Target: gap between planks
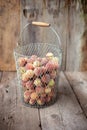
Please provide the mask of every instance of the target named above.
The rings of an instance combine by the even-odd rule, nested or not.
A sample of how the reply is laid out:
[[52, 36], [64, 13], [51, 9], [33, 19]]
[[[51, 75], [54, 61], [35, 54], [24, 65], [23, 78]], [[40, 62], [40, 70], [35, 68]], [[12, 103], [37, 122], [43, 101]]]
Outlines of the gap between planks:
[[69, 74], [65, 74], [68, 72], [64, 72], [64, 74], [68, 82], [69, 83], [72, 90], [80, 106], [85, 117], [87, 118], [87, 116], [84, 109], [81, 104], [77, 95], [73, 87], [73, 86], [70, 81], [67, 75]]

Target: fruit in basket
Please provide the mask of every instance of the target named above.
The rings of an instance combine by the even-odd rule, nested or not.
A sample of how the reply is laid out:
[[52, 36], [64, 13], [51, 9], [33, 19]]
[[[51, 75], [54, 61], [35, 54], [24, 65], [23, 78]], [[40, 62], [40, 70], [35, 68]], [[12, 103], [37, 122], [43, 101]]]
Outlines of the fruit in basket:
[[41, 78], [36, 78], [34, 81], [34, 85], [37, 86], [41, 86], [42, 84], [41, 80], [39, 79]]
[[20, 67], [19, 70], [21, 74], [24, 74], [26, 72], [25, 67]]
[[27, 70], [31, 70], [29, 69], [33, 70], [34, 68], [32, 63], [27, 63], [25, 67], [26, 69]]
[[26, 82], [22, 81], [22, 86], [25, 87], [26, 87]]
[[46, 94], [44, 89], [44, 94], [43, 92], [40, 96], [43, 98], [46, 98]]
[[36, 89], [35, 89], [37, 94], [42, 94], [46, 91], [45, 90], [43, 87], [38, 87], [40, 86], [36, 87]]
[[33, 62], [33, 67], [36, 68], [34, 67], [39, 67], [41, 65], [40, 61], [37, 60]]
[[22, 57], [18, 59], [18, 63], [20, 67], [26, 66], [24, 65], [27, 63], [27, 59], [26, 58], [22, 58]]
[[24, 93], [24, 101], [27, 103], [29, 101], [30, 97], [30, 93], [27, 89]]
[[54, 56], [52, 52], [48, 52], [46, 55], [46, 57], [53, 57]]
[[52, 61], [54, 64], [54, 69], [58, 69], [59, 67], [59, 61], [57, 57], [54, 57], [53, 56]]
[[46, 98], [46, 103], [50, 102], [52, 98], [48, 96]]
[[40, 105], [44, 105], [45, 101], [45, 98], [44, 98], [40, 97], [42, 98], [37, 99], [37, 104]]
[[32, 70], [28, 70], [27, 69], [26, 74], [29, 79], [33, 78], [34, 74], [34, 71]]
[[54, 62], [50, 61], [46, 64], [46, 69], [49, 71], [51, 71], [55, 69], [54, 66]]
[[45, 93], [47, 94], [51, 92], [51, 88], [47, 87], [45, 89]]
[[48, 74], [46, 74], [42, 76], [41, 79], [43, 83], [48, 83], [50, 80], [50, 75]]
[[53, 97], [55, 96], [54, 90], [50, 90], [52, 91], [47, 95], [52, 98]]
[[43, 74], [45, 74], [47, 70], [45, 66], [42, 66], [41, 69]]
[[33, 81], [29, 80], [30, 81], [26, 82], [26, 87], [27, 89], [31, 89], [34, 90], [33, 83]]
[[25, 72], [23, 75], [22, 73], [22, 81], [24, 81], [24, 82], [28, 81], [29, 78]]
[[55, 81], [52, 79], [51, 79], [48, 84], [49, 87], [53, 87], [55, 85]]
[[30, 97], [32, 98], [30, 99], [36, 100], [38, 98], [38, 94], [36, 92], [32, 92], [34, 93], [31, 93]]
[[48, 59], [44, 57], [43, 59], [42, 57], [41, 64], [42, 65], [46, 66], [45, 65], [47, 64], [48, 60]]
[[38, 77], [41, 75], [42, 75], [43, 72], [42, 71], [41, 67], [36, 67], [34, 70], [35, 75]]
[[29, 104], [34, 105], [36, 102], [36, 100], [32, 99], [30, 99], [29, 102]]
[[50, 76], [53, 80], [54, 79], [57, 77], [57, 73], [54, 69], [50, 74]]

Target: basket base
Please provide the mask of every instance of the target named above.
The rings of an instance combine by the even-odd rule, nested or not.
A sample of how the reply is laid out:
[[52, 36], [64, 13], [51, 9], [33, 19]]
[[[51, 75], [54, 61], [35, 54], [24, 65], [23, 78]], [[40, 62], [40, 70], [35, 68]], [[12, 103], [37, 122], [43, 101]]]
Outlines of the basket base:
[[56, 95], [56, 96], [53, 100], [48, 103], [43, 105], [39, 105], [37, 104], [31, 105], [27, 103], [25, 103], [23, 97], [22, 100], [22, 104], [27, 107], [36, 108], [44, 108], [48, 107], [52, 105], [57, 101], [58, 97], [58, 95]]

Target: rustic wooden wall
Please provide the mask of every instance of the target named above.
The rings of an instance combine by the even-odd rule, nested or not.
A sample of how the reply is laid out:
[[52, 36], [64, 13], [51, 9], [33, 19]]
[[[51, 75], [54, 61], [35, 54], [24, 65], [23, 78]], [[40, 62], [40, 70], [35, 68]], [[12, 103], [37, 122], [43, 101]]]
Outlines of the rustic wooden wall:
[[20, 0], [0, 0], [0, 70], [15, 70], [15, 66], [14, 62], [13, 51], [16, 45], [16, 41], [18, 40], [18, 34], [20, 27]]
[[[87, 33], [86, 29], [87, 23], [83, 16], [82, 6], [84, 2], [85, 0], [82, 1], [82, 5], [80, 0], [75, 0], [28, 0], [0, 0], [0, 70], [15, 70], [15, 67], [13, 55], [13, 49], [14, 49], [16, 45], [16, 41], [18, 40], [18, 36], [20, 24], [21, 22], [21, 30], [22, 30], [25, 24], [29, 22], [27, 20], [23, 14], [27, 15], [29, 21], [42, 21], [51, 23], [51, 24], [56, 30], [60, 35], [62, 43], [63, 55], [63, 67], [62, 65], [63, 70], [74, 71], [83, 70], [87, 70]], [[29, 27], [24, 33], [24, 39], [26, 42], [26, 44], [33, 41], [34, 42], [41, 37], [42, 37], [44, 41], [44, 37], [46, 37], [49, 32], [45, 34], [42, 33], [42, 29], [37, 29], [37, 33], [36, 36], [32, 27]], [[86, 12], [87, 2], [85, 2], [85, 11], [83, 7], [85, 14], [87, 14]], [[27, 10], [29, 11], [23, 13], [23, 9], [29, 9]], [[21, 4], [21, 20], [20, 17], [20, 2]], [[50, 34], [49, 37], [51, 37]]]

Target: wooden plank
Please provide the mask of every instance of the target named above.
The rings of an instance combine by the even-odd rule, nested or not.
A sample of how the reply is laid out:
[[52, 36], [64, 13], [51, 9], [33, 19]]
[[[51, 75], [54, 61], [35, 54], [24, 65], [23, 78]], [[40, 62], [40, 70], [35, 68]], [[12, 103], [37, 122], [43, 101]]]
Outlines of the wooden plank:
[[60, 76], [59, 84], [58, 89], [59, 87], [59, 91], [58, 93], [59, 97], [56, 103], [53, 105], [47, 108], [43, 109], [40, 110], [41, 119], [42, 129], [45, 130], [87, 130], [87, 120], [83, 113], [79, 113], [83, 111], [82, 110], [79, 105], [77, 100], [76, 99], [74, 94], [68, 82], [65, 78], [64, 74], [62, 72]]
[[67, 42], [67, 47], [66, 62], [66, 70], [69, 71], [73, 71], [77, 70], [77, 71], [81, 69], [80, 66], [80, 65], [82, 61], [81, 49], [83, 44], [82, 39], [81, 41], [82, 37], [82, 36], [84, 32], [84, 26], [85, 28], [84, 24], [85, 26], [84, 18], [80, 16], [82, 16], [81, 4], [80, 1], [70, 1], [68, 12], [68, 34], [69, 32]]
[[20, 25], [20, 0], [0, 0], [0, 70], [15, 70], [15, 66], [14, 62], [13, 51], [16, 46], [16, 45], [18, 38], [19, 31]]
[[76, 95], [78, 100], [79, 100], [79, 102], [87, 118], [87, 72], [72, 72], [74, 73], [67, 72], [66, 75], [72, 87], [72, 88]]
[[[21, 30], [23, 30], [23, 26], [29, 22], [34, 21], [41, 21], [50, 23], [53, 27], [60, 35], [62, 41], [63, 57], [63, 63], [62, 68], [65, 69], [66, 55], [66, 39], [67, 33], [65, 32], [68, 32], [67, 27], [68, 26], [67, 24], [68, 20], [67, 22], [68, 13], [67, 15], [68, 7], [64, 8], [65, 1], [64, 0], [60, 1], [56, 0], [52, 1], [46, 0], [47, 1], [43, 0], [42, 1], [40, 0], [31, 0], [33, 1], [26, 0], [22, 0], [21, 17]], [[37, 27], [31, 27], [30, 25], [30, 27], [26, 29], [23, 35], [24, 38], [23, 38], [25, 42], [22, 44], [28, 44], [32, 42], [48, 42], [54, 44], [58, 44], [57, 39], [57, 37], [55, 41], [55, 37], [54, 33], [51, 32], [50, 29], [43, 28]], [[28, 22], [24, 16], [23, 11], [23, 9], [27, 9], [26, 13], [25, 13], [28, 19]]]
[[15, 73], [9, 72], [5, 72], [4, 71], [3, 76], [0, 86], [0, 130], [30, 130], [28, 129], [32, 130], [36, 130], [34, 129], [40, 130], [39, 123], [38, 109], [29, 108], [22, 105], [20, 93], [16, 77]]

